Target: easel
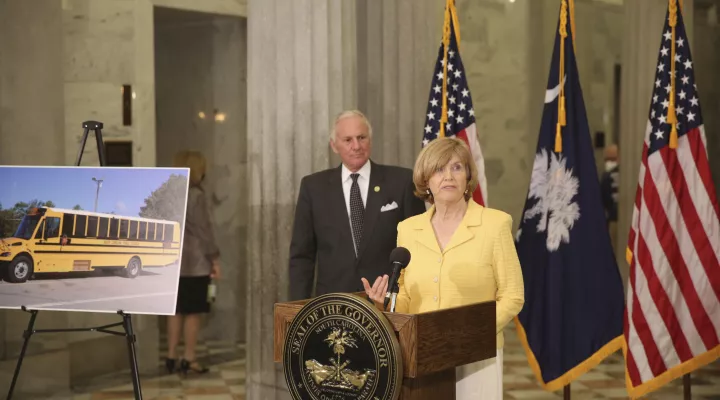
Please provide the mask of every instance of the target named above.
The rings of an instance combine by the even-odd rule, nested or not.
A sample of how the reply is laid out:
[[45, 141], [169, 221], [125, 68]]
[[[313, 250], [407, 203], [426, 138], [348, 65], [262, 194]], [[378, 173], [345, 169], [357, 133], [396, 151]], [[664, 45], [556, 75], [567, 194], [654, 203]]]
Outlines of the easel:
[[[135, 399], [142, 400], [142, 395], [137, 363], [135, 346], [136, 338], [133, 331], [131, 315], [125, 313], [121, 310], [116, 312], [122, 317], [122, 322], [95, 327], [85, 328], [63, 329], [48, 329], [38, 330], [34, 329], [34, 324], [39, 310], [28, 310], [23, 304], [21, 310], [30, 313], [30, 318], [27, 329], [23, 332], [24, 342], [12, 380], [7, 399], [11, 399], [17, 380], [26, 350], [31, 336], [36, 333], [81, 332], [99, 332], [126, 337]], [[89, 131], [94, 130], [97, 144], [100, 166], [106, 166], [102, 135], [101, 131], [103, 127], [102, 122], [92, 121], [85, 121], [82, 125], [84, 129], [82, 140], [75, 166], [80, 166], [82, 156], [88, 137]], [[124, 327], [124, 332], [120, 332], [108, 329], [120, 326]]]

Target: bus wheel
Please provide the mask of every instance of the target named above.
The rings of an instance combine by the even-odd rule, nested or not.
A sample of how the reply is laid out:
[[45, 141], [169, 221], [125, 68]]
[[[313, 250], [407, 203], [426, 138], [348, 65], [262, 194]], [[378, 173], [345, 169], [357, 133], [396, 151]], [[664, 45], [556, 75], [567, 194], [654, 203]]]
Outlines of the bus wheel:
[[141, 268], [141, 262], [139, 258], [137, 257], [132, 257], [124, 271], [124, 276], [131, 279], [136, 277], [139, 275]]
[[29, 257], [25, 256], [18, 256], [9, 263], [8, 268], [6, 272], [6, 277], [9, 282], [17, 283], [21, 283], [26, 282], [33, 272], [33, 262]]

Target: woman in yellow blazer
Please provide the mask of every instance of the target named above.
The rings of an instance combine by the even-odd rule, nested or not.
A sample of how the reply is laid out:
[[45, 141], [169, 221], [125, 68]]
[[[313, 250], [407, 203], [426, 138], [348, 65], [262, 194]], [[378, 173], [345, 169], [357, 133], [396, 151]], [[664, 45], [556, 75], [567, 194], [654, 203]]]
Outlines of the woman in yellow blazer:
[[[421, 151], [414, 168], [414, 181], [417, 196], [433, 205], [423, 214], [409, 218], [398, 225], [397, 245], [409, 249], [412, 259], [398, 280], [399, 291], [395, 311], [405, 313], [420, 313], [492, 300], [496, 301], [497, 357], [459, 367], [456, 372], [456, 399], [503, 399], [502, 370], [503, 329], [520, 311], [524, 303], [524, 290], [522, 274], [512, 235], [512, 218], [506, 213], [479, 205], [471, 197], [478, 184], [477, 169], [467, 146], [463, 141], [453, 138], [440, 138], [433, 141]], [[388, 275], [377, 278], [372, 287], [366, 279], [362, 279], [367, 294], [381, 309], [388, 284]]]

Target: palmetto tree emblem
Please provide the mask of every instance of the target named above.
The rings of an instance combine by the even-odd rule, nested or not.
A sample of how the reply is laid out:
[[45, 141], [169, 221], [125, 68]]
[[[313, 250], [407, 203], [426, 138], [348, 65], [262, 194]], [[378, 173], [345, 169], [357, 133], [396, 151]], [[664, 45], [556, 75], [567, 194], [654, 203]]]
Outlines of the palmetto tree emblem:
[[[528, 198], [537, 199], [533, 206], [527, 209], [522, 219], [526, 221], [539, 216], [536, 228], [537, 232], [547, 232], [546, 246], [549, 251], [556, 251], [562, 243], [570, 243], [570, 231], [575, 223], [580, 217], [580, 207], [574, 199], [578, 192], [579, 186], [578, 178], [574, 176], [572, 169], [566, 168], [567, 160], [561, 155], [549, 152], [544, 149], [535, 156]], [[518, 231], [516, 240], [519, 240], [522, 231]]]
[[335, 376], [333, 377], [336, 381], [341, 382], [348, 380], [343, 376], [342, 371], [349, 362], [348, 360], [341, 364], [341, 355], [345, 354], [345, 347], [357, 348], [356, 341], [351, 332], [343, 329], [335, 328], [325, 340], [332, 349], [333, 353], [337, 356], [337, 360], [333, 360], [331, 361], [335, 367]]
[[342, 357], [346, 352], [346, 348], [358, 348], [353, 332], [345, 329], [337, 328], [333, 328], [331, 332], [324, 340], [332, 350], [336, 357], [330, 359], [330, 365], [323, 365], [315, 360], [307, 360], [305, 363], [306, 368], [316, 383], [328, 387], [339, 389], [356, 391], [364, 387], [368, 379], [375, 375], [375, 371], [367, 369], [361, 372], [345, 368], [352, 362], [349, 360], [342, 361]]

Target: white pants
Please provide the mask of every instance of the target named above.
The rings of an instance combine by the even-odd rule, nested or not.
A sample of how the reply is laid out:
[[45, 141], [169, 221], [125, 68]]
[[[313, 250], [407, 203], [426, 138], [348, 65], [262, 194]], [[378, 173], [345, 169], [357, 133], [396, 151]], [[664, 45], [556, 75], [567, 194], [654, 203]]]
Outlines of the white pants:
[[503, 396], [503, 349], [497, 349], [497, 357], [461, 366], [456, 368], [456, 400], [502, 400]]

